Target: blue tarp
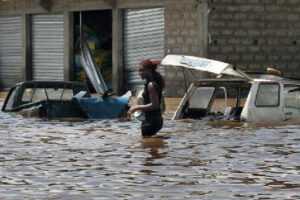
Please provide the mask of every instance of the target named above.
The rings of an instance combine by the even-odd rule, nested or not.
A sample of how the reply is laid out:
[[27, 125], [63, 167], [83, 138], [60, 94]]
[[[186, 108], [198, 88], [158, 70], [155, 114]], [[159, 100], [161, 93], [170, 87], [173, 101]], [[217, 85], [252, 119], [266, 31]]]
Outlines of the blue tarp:
[[125, 96], [117, 97], [113, 97], [107, 96], [109, 97], [89, 97], [75, 98], [79, 104], [82, 110], [86, 114], [89, 119], [104, 119], [115, 118], [120, 117], [125, 111], [126, 113], [127, 104], [128, 106], [129, 97], [123, 97]]

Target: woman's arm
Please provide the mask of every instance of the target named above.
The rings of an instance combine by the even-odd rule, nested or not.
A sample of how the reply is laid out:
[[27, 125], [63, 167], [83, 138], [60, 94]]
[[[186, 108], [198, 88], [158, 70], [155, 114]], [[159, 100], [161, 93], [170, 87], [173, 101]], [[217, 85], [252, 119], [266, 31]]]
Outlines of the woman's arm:
[[140, 110], [141, 111], [149, 111], [157, 109], [160, 107], [159, 100], [159, 96], [157, 91], [155, 87], [153, 82], [150, 82], [147, 87], [147, 88], [149, 95], [150, 99], [150, 103], [148, 104], [142, 105], [138, 105], [134, 106], [129, 109], [128, 113], [131, 114], [135, 112]]

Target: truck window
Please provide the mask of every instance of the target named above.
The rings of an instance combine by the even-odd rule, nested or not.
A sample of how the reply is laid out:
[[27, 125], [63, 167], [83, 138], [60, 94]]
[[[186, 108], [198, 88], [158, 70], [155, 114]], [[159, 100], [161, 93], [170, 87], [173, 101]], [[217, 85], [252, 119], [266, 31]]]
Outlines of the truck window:
[[213, 87], [198, 87], [194, 92], [189, 101], [189, 108], [198, 108], [207, 109], [209, 103], [214, 92], [215, 88]]
[[291, 108], [300, 109], [300, 88], [296, 88], [289, 87], [285, 88], [286, 92], [286, 94], [284, 100], [285, 98], [285, 107], [287, 108]]
[[224, 114], [225, 111], [228, 105], [228, 102], [227, 91], [225, 87], [218, 87], [220, 88], [216, 88], [216, 90], [214, 94], [213, 101], [212, 99], [211, 107], [210, 111], [214, 113]]
[[258, 107], [278, 107], [280, 104], [280, 87], [278, 83], [260, 83], [256, 97], [255, 105]]

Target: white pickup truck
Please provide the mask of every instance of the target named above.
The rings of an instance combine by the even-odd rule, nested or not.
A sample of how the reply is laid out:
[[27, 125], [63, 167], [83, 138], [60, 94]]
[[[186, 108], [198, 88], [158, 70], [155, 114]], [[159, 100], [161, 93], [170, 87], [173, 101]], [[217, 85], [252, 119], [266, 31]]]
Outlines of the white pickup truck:
[[[202, 79], [192, 83], [182, 99], [173, 117], [174, 120], [183, 118], [206, 119], [211, 119], [234, 120], [253, 122], [278, 122], [292, 120], [300, 120], [300, 81], [284, 78], [278, 75], [270, 74], [249, 74], [234, 68], [229, 64], [204, 58], [181, 55], [168, 55], [162, 60], [161, 65], [166, 66], [182, 67], [191, 70], [198, 70], [208, 72], [215, 74], [220, 78], [223, 74], [228, 78]], [[273, 72], [279, 72], [273, 69]]]

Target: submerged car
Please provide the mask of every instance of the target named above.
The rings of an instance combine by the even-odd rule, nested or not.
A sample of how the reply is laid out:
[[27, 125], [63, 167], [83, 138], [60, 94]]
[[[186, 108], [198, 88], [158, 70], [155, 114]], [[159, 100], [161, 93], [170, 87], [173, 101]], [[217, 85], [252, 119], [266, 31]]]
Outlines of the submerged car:
[[6, 98], [2, 108], [2, 112], [16, 112], [28, 116], [32, 116], [51, 119], [64, 118], [76, 118], [99, 119], [105, 119], [118, 118], [123, 116], [127, 113], [129, 100], [131, 96], [131, 91], [122, 96], [113, 96], [106, 84], [92, 56], [92, 54], [86, 41], [82, 40], [81, 43], [81, 64], [85, 71], [87, 76], [94, 88], [97, 94], [91, 96], [90, 92], [85, 84], [75, 82], [57, 81], [29, 81], [18, 83], [15, 87], [11, 88]]
[[[225, 75], [227, 78], [204, 79], [192, 83], [182, 99], [173, 117], [173, 120], [187, 118], [216, 120], [215, 119], [255, 122], [277, 122], [293, 120], [300, 121], [300, 81], [281, 77], [279, 73], [275, 74], [262, 74], [246, 73], [234, 68], [229, 64], [204, 58], [180, 55], [168, 55], [162, 60], [161, 64], [167, 66], [182, 67], [186, 69], [203, 71], [212, 73], [220, 77]], [[271, 69], [272, 72], [278, 72], [279, 71]]]
[[127, 110], [130, 94], [119, 97], [107, 96], [91, 96], [90, 92], [85, 84], [75, 82], [57, 81], [28, 81], [26, 82], [18, 83], [16, 86], [10, 89], [2, 107], [2, 112], [12, 112], [21, 114], [27, 116], [46, 118], [50, 119], [67, 118], [83, 118], [92, 119], [115, 118], [122, 116]]

